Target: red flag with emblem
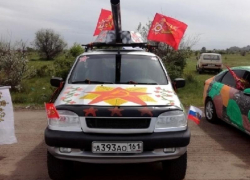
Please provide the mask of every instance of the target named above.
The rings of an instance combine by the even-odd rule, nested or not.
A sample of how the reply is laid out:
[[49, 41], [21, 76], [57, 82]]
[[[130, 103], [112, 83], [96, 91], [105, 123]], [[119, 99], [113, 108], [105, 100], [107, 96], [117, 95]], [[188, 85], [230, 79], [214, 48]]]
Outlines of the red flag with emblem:
[[99, 35], [101, 31], [106, 30], [114, 30], [113, 18], [112, 17], [112, 12], [108, 10], [102, 9], [100, 15], [100, 17], [99, 17], [96, 29], [94, 33], [94, 36]]
[[246, 82], [242, 79], [237, 76], [235, 72], [231, 70], [231, 67], [230, 69], [227, 65], [226, 67], [229, 71], [231, 75], [232, 75], [236, 82], [236, 89], [240, 90], [244, 90], [245, 88], [245, 86]]
[[187, 28], [187, 25], [184, 23], [170, 17], [165, 16], [161, 14], [156, 13], [154, 20], [152, 23], [150, 30], [149, 29], [148, 40], [150, 40], [159, 42], [163, 42], [169, 45], [175, 49], [176, 50], [178, 49], [179, 45], [184, 34]]
[[45, 108], [47, 113], [47, 117], [50, 118], [54, 118], [59, 119], [59, 115], [53, 103], [45, 103]]

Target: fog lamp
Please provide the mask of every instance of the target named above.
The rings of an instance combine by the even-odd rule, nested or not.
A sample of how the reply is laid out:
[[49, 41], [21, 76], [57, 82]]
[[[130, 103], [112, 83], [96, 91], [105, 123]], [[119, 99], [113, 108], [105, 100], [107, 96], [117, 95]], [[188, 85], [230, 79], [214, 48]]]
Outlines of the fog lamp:
[[176, 150], [176, 148], [165, 148], [163, 149], [164, 153], [174, 153]]
[[71, 148], [68, 148], [60, 147], [59, 150], [61, 153], [71, 153]]

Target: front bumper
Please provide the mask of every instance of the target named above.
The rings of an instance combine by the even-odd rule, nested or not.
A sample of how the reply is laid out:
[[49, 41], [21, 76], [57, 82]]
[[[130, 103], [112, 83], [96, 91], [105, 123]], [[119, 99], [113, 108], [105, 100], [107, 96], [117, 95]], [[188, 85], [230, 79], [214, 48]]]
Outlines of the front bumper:
[[[68, 132], [49, 130], [48, 127], [45, 131], [45, 142], [49, 147], [48, 149], [51, 154], [60, 159], [76, 161], [84, 162], [89, 163], [131, 163], [152, 162], [178, 158], [186, 152], [186, 148], [190, 141], [190, 130], [188, 129], [184, 131], [176, 132], [153, 133], [151, 134], [125, 134], [127, 135], [119, 134], [89, 134], [81, 132]], [[143, 141], [143, 146], [144, 152], [140, 154], [93, 154], [91, 151], [91, 146], [93, 141], [120, 142], [124, 142]], [[72, 153], [62, 153], [59, 151], [59, 147], [63, 147], [72, 148]], [[169, 153], [164, 153], [163, 150], [165, 148], [176, 148], [175, 152]]]
[[202, 69], [205, 70], [219, 70], [223, 68], [220, 66], [202, 66]]
[[59, 159], [65, 160], [82, 162], [87, 163], [109, 164], [115, 164], [136, 163], [144, 163], [161, 161], [166, 160], [177, 159], [187, 151], [187, 147], [176, 148], [175, 152], [169, 153], [165, 153], [164, 154], [163, 149], [156, 149], [152, 151], [146, 151], [140, 154], [95, 154], [89, 151], [84, 151], [77, 149], [72, 149], [72, 153], [63, 153], [59, 151], [59, 148], [52, 147], [48, 147], [48, 151], [54, 156]]

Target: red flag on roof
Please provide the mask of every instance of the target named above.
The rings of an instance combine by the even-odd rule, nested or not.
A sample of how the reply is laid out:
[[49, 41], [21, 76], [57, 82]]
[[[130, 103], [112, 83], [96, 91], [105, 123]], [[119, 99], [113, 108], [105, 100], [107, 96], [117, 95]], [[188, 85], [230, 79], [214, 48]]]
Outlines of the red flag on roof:
[[227, 66], [226, 66], [230, 73], [232, 75], [236, 82], [236, 89], [240, 90], [244, 90], [247, 83], [244, 79], [239, 78], [233, 70], [232, 72], [232, 69]]
[[161, 14], [156, 13], [154, 20], [152, 23], [150, 30], [149, 29], [148, 40], [150, 40], [159, 42], [163, 42], [169, 45], [175, 49], [176, 50], [178, 49], [179, 45], [184, 34], [186, 30], [187, 26], [186, 24], [170, 17], [165, 16]]
[[100, 32], [104, 30], [114, 30], [113, 18], [112, 17], [112, 12], [108, 10], [102, 9], [100, 15], [100, 17], [99, 17], [96, 29], [94, 33], [94, 36], [99, 35]]
[[59, 115], [53, 103], [45, 103], [45, 108], [47, 113], [47, 117], [50, 118], [54, 118], [59, 119]]

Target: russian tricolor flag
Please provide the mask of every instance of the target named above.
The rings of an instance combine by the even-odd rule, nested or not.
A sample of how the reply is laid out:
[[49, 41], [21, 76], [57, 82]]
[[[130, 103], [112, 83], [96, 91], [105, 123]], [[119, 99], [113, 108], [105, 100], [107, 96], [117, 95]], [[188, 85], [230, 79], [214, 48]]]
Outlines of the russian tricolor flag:
[[190, 106], [189, 112], [188, 115], [188, 119], [193, 121], [197, 124], [199, 124], [202, 117], [202, 110], [200, 110], [200, 109], [193, 106]]

